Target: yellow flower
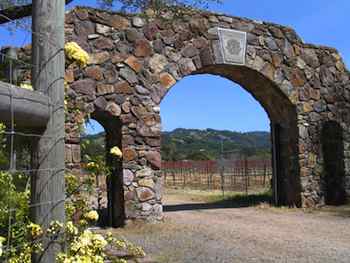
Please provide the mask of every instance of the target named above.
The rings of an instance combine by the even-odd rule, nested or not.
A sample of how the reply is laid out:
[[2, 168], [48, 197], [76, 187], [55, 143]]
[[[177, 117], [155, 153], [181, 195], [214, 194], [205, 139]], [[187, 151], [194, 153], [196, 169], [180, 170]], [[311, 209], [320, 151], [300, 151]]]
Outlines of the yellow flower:
[[88, 230], [85, 230], [77, 239], [72, 242], [71, 248], [72, 252], [75, 252], [72, 254], [91, 256], [91, 257], [97, 255], [96, 251], [102, 251], [104, 248], [108, 243], [107, 242], [102, 235], [98, 234], [95, 234]]
[[29, 90], [33, 90], [33, 88], [31, 84], [25, 83], [21, 83], [20, 85], [20, 89], [21, 88]]
[[122, 153], [120, 149], [116, 146], [114, 146], [114, 147], [110, 149], [110, 154], [111, 154], [120, 158], [121, 156], [122, 158]]
[[85, 218], [91, 221], [98, 221], [99, 217], [98, 213], [94, 210], [93, 210], [89, 212], [84, 215], [84, 219]]
[[66, 224], [66, 232], [71, 235], [77, 235], [78, 233], [78, 228], [74, 226], [73, 222], [72, 221], [68, 221]]
[[107, 242], [103, 236], [99, 234], [93, 234], [92, 238], [92, 242], [95, 248], [98, 249], [102, 250], [108, 243]]
[[87, 164], [87, 168], [90, 169], [98, 168], [98, 164], [94, 162], [90, 162]]
[[40, 225], [32, 223], [30, 223], [27, 227], [29, 230], [32, 238], [35, 239], [43, 235], [43, 231]]
[[63, 224], [60, 222], [56, 220], [51, 222], [49, 228], [47, 229], [47, 233], [50, 235], [54, 235], [58, 234], [63, 227]]
[[14, 254], [8, 261], [8, 263], [31, 263], [31, 257], [32, 251], [33, 253], [32, 247], [30, 244], [26, 243], [20, 251], [18, 251], [18, 254]]
[[78, 63], [81, 67], [85, 67], [87, 65], [89, 58], [89, 57], [88, 53], [81, 48], [76, 42], [69, 42], [65, 44], [65, 50], [66, 54], [69, 59], [77, 61]]
[[88, 222], [84, 219], [80, 219], [78, 223], [80, 226], [84, 226], [88, 225]]
[[124, 249], [128, 246], [127, 245], [125, 241], [126, 240], [124, 240], [119, 239], [115, 241], [115, 244], [117, 248]]

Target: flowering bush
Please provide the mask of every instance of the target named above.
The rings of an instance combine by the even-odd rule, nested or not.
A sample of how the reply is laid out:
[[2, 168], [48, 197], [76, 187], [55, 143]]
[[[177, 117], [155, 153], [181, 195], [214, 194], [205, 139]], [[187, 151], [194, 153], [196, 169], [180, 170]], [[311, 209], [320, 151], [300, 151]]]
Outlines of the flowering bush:
[[104, 249], [108, 243], [102, 235], [93, 233], [89, 230], [85, 230], [78, 236], [73, 239], [67, 252], [65, 253], [60, 253], [57, 257], [57, 263], [67, 263], [84, 262], [99, 263], [103, 263], [105, 258]]
[[2, 256], [3, 252], [3, 243], [7, 240], [5, 238], [0, 236], [0, 258]]
[[113, 237], [111, 233], [108, 233], [107, 235], [107, 239], [108, 243], [113, 245], [113, 246], [119, 250], [127, 250], [130, 255], [134, 257], [143, 257], [146, 255], [142, 247], [134, 245], [134, 244], [126, 240], [121, 238], [117, 238]]
[[[0, 236], [6, 237], [6, 242], [8, 237], [10, 238], [10, 244], [19, 247], [24, 248], [28, 242], [29, 232], [30, 232], [26, 225], [30, 225], [29, 214], [29, 198], [30, 194], [28, 190], [17, 188], [15, 182], [19, 182], [19, 175], [2, 172], [0, 172]], [[16, 249], [4, 250], [3, 245], [1, 245], [2, 254], [7, 256], [16, 255], [17, 253]], [[1, 237], [1, 244], [4, 244], [5, 242]], [[0, 263], [2, 258], [0, 254]], [[11, 230], [9, 234], [9, 229]]]
[[118, 148], [120, 147], [115, 146], [110, 149], [110, 154], [114, 155], [115, 156], [120, 158], [122, 157], [122, 153], [120, 149]]
[[85, 218], [90, 221], [94, 222], [98, 221], [99, 217], [98, 213], [95, 211], [93, 210], [89, 212], [85, 214], [84, 213], [84, 218]]
[[[89, 224], [98, 221], [99, 217], [97, 212], [90, 209], [88, 199], [93, 183], [93, 179], [89, 178], [85, 178], [81, 180], [76, 176], [72, 174], [65, 175], [66, 185], [66, 191], [67, 199], [65, 203], [67, 222], [65, 223], [54, 221], [46, 228], [29, 221], [29, 214], [30, 192], [25, 186], [28, 178], [22, 174], [12, 174], [4, 172], [0, 172], [0, 262], [4, 262], [4, 258], [8, 258], [8, 263], [31, 263], [31, 257], [33, 253], [41, 253], [43, 250], [41, 239], [45, 237], [57, 243], [67, 244], [67, 248], [65, 252], [58, 255], [56, 261], [59, 263], [102, 263], [109, 259], [116, 263], [127, 263], [123, 258], [110, 258], [105, 253], [106, 244], [113, 246], [118, 249], [124, 249], [129, 250], [130, 254], [138, 257], [145, 255], [142, 249], [124, 240], [114, 238], [110, 235], [106, 238], [99, 234], [91, 232], [88, 228]], [[106, 167], [98, 162], [91, 162], [86, 167], [95, 173], [101, 173], [101, 167]], [[0, 141], [3, 141], [3, 132], [5, 127], [0, 122]], [[0, 166], [2, 156], [6, 159], [4, 152], [0, 147]], [[10, 247], [5, 249], [4, 244], [9, 241]]]
[[29, 90], [33, 90], [33, 88], [31, 84], [27, 83], [22, 83], [20, 84], [20, 88], [21, 88]]
[[67, 197], [69, 196], [65, 203], [66, 215], [68, 220], [73, 222], [77, 224], [79, 220], [84, 220], [81, 217], [82, 214], [86, 214], [90, 211], [88, 198], [91, 193], [93, 187], [92, 186], [94, 181], [90, 178], [82, 178], [80, 179], [76, 176], [72, 174], [66, 174], [65, 176]]
[[30, 234], [31, 234], [32, 239], [36, 239], [42, 236], [43, 235], [43, 231], [40, 225], [34, 224], [35, 223], [31, 223], [27, 226], [27, 230], [28, 229]]
[[14, 254], [10, 257], [8, 262], [11, 263], [31, 263], [31, 253], [35, 251], [34, 250], [29, 243], [24, 243], [22, 248], [19, 254]]
[[51, 222], [48, 229], [47, 230], [47, 235], [51, 237], [57, 238], [63, 228], [63, 223], [60, 222], [55, 220]]
[[[143, 257], [145, 254], [141, 247], [136, 246], [128, 241], [118, 238], [114, 238], [110, 233], [106, 238], [99, 234], [95, 233], [88, 229], [89, 222], [96, 222], [99, 216], [97, 212], [89, 209], [86, 202], [80, 200], [84, 199], [79, 186], [81, 186], [78, 179], [74, 175], [68, 174], [66, 177], [67, 191], [76, 196], [80, 196], [80, 198], [69, 200], [70, 204], [66, 208], [72, 206], [74, 211], [81, 209], [84, 213], [77, 217], [74, 224], [72, 220], [68, 220], [65, 224], [57, 221], [53, 221], [46, 230], [38, 224], [31, 223], [28, 219], [25, 220], [26, 224], [22, 223], [21, 233], [22, 239], [18, 240], [14, 239], [12, 245], [11, 249], [4, 253], [3, 249], [3, 245], [6, 239], [0, 236], [0, 263], [4, 256], [9, 258], [8, 263], [31, 263], [31, 254], [42, 252], [42, 247], [40, 240], [45, 236], [56, 242], [67, 244], [67, 250], [63, 253], [59, 253], [56, 259], [57, 263], [102, 263], [108, 259], [118, 263], [127, 263], [123, 258], [111, 258], [104, 252], [107, 245], [113, 247], [118, 250], [126, 250], [128, 254], [134, 257]], [[27, 195], [26, 201], [27, 205], [29, 200]], [[4, 182], [0, 180], [0, 185]], [[68, 208], [67, 215], [70, 213]], [[10, 178], [6, 177], [6, 180]], [[29, 211], [26, 209], [26, 213]]]
[[94, 171], [94, 172], [99, 170], [100, 168], [99, 164], [93, 161], [91, 161], [87, 163], [86, 168], [90, 171]]
[[65, 44], [65, 50], [67, 58], [72, 60], [77, 61], [77, 62], [81, 67], [85, 67], [87, 65], [89, 58], [89, 57], [88, 53], [81, 48], [76, 42], [69, 42]]

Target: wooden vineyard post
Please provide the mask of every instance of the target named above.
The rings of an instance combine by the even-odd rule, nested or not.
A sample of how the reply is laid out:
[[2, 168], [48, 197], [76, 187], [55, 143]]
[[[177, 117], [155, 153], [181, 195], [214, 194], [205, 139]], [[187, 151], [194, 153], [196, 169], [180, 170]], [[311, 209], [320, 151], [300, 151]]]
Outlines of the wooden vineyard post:
[[266, 162], [264, 162], [264, 170], [263, 174], [264, 172], [263, 177], [263, 185], [265, 188], [266, 182], [266, 175], [267, 171], [266, 166]]
[[162, 163], [162, 167], [161, 172], [162, 176], [164, 179], [164, 185], [168, 184], [167, 183], [167, 173], [165, 168], [164, 167], [164, 163]]
[[222, 194], [224, 197], [225, 193], [224, 184], [225, 184], [224, 177], [224, 166], [223, 159], [221, 159], [220, 175], [220, 181]]
[[231, 191], [233, 191], [234, 186], [233, 182], [234, 172], [234, 168], [235, 167], [231, 166], [230, 171], [230, 177]]
[[206, 179], [207, 183], [206, 186], [208, 187], [206, 187], [208, 191], [210, 186], [209, 177], [209, 173], [206, 174]]
[[244, 163], [244, 169], [245, 185], [245, 190], [247, 196], [248, 194], [248, 186], [249, 182], [248, 181], [248, 162], [246, 157], [245, 156]]
[[250, 186], [250, 177], [249, 168], [248, 170], [249, 164], [247, 158], [245, 162], [246, 162], [246, 168], [247, 180], [247, 184], [249, 188]]
[[[234, 175], [234, 187], [236, 184], [236, 177], [238, 173], [238, 169], [235, 165], [234, 171], [233, 169]], [[233, 188], [232, 190], [234, 190]]]
[[181, 170], [181, 174], [183, 178], [183, 188], [185, 188], [186, 184], [186, 178], [185, 173], [182, 173], [182, 168]]
[[210, 186], [210, 172], [211, 164], [209, 160], [206, 165], [206, 176], [204, 184], [203, 189], [209, 190]]
[[174, 169], [172, 169], [173, 185], [174, 186], [176, 186], [176, 178], [175, 176], [176, 172], [175, 174]]
[[[51, 222], [56, 220], [63, 223], [65, 220], [64, 201], [65, 197], [64, 174], [65, 170], [64, 147], [64, 131], [65, 120], [64, 113], [64, 74], [65, 70], [64, 39], [64, 13], [65, 1], [61, 0], [33, 0], [33, 4], [32, 37], [33, 41], [32, 50], [32, 60], [33, 64], [32, 73], [32, 84], [35, 90], [39, 91], [49, 96], [51, 100], [50, 113], [50, 117], [47, 126], [42, 132], [42, 136], [38, 140], [32, 156], [33, 166], [36, 171], [32, 174], [31, 181], [31, 202], [32, 206], [31, 213], [32, 220], [36, 223], [41, 225], [44, 229], [48, 227]], [[38, 263], [50, 263], [55, 262], [56, 254], [62, 250], [61, 246], [46, 237], [42, 239], [43, 247], [43, 252], [38, 255], [34, 255], [33, 262]]]

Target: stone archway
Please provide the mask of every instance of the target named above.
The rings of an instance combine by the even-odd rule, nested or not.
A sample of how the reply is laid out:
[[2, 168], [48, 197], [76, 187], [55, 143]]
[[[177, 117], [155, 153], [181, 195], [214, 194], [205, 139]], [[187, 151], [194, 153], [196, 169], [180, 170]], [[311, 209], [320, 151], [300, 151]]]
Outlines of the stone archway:
[[[66, 41], [75, 41], [90, 54], [89, 65], [84, 69], [80, 69], [73, 63], [67, 67], [66, 78], [73, 98], [80, 103], [85, 114], [90, 114], [101, 108], [108, 113], [107, 121], [112, 122], [114, 117], [120, 118], [123, 150], [123, 180], [126, 218], [160, 219], [162, 215], [160, 164], [160, 101], [174, 84], [186, 75], [206, 73], [221, 75], [238, 83], [253, 95], [264, 107], [273, 123], [277, 182], [278, 203], [288, 205], [316, 206], [324, 203], [325, 192], [322, 188], [323, 154], [320, 140], [323, 123], [329, 121], [337, 121], [343, 129], [344, 147], [345, 180], [350, 174], [349, 145], [350, 103], [350, 76], [336, 50], [303, 43], [292, 29], [274, 24], [204, 12], [193, 12], [174, 21], [145, 16], [120, 14], [85, 8], [77, 8], [66, 14]], [[67, 149], [78, 148], [79, 140], [70, 140], [74, 135], [74, 131], [69, 129], [73, 124], [67, 122]], [[343, 187], [350, 190], [349, 184]]]

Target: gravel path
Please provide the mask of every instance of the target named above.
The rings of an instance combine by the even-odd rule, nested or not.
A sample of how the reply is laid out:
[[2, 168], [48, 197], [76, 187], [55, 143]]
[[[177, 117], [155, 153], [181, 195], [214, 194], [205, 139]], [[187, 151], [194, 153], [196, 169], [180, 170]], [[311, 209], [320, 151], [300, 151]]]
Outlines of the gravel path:
[[[215, 208], [188, 200], [183, 196], [172, 195], [167, 198], [168, 210], [165, 214], [166, 218], [164, 223], [146, 226], [132, 225], [123, 230], [119, 230], [120, 234], [144, 247], [146, 252], [151, 254], [160, 262], [231, 262], [346, 262], [350, 262], [350, 216], [337, 216], [326, 213], [306, 213], [299, 210], [281, 210], [268, 208], [264, 209], [256, 207], [240, 208]], [[187, 206], [179, 205], [187, 202]]]

